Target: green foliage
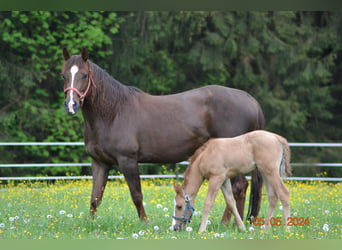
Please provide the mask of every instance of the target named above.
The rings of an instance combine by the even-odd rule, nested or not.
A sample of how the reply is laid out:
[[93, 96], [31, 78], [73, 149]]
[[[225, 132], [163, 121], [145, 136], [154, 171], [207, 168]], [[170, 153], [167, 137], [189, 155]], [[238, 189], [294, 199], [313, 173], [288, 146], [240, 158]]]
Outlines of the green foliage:
[[[283, 12], [206, 12], [200, 11], [158, 12], [59, 12], [37, 11], [27, 12], [0, 12], [0, 141], [83, 141], [83, 121], [81, 115], [74, 117], [66, 116], [63, 107], [63, 83], [59, 76], [63, 62], [60, 49], [67, 47], [72, 54], [78, 54], [83, 46], [89, 50], [91, 59], [124, 84], [136, 86], [151, 94], [170, 94], [210, 84], [218, 84], [245, 90], [255, 96], [261, 105], [266, 118], [266, 128], [284, 136], [290, 141], [337, 141], [342, 135], [342, 105], [341, 101], [342, 61], [342, 17], [340, 13], [287, 11]], [[62, 162], [88, 162], [84, 148], [25, 147], [12, 150], [1, 148], [2, 162]], [[338, 153], [318, 150], [303, 153], [293, 153], [293, 162], [313, 160], [310, 154], [315, 154], [314, 161], [340, 161]], [[60, 169], [28, 170], [42, 174], [62, 174], [68, 170]], [[0, 175], [16, 174], [16, 170], [1, 170]], [[78, 168], [75, 173], [82, 172]]]

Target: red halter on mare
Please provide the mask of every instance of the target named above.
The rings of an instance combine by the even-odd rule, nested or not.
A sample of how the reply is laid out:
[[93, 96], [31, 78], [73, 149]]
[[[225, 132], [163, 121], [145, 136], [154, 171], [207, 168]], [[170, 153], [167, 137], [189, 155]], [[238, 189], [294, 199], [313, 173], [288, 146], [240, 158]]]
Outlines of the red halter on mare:
[[93, 85], [96, 89], [96, 86], [94, 82], [92, 77], [92, 73], [90, 69], [89, 62], [88, 64], [88, 85], [84, 93], [83, 94], [77, 89], [73, 87], [69, 87], [64, 90], [64, 94], [65, 93], [70, 90], [72, 90], [76, 92], [80, 98], [80, 105], [82, 108], [84, 101], [84, 100], [87, 95], [87, 94], [90, 89], [91, 85]]

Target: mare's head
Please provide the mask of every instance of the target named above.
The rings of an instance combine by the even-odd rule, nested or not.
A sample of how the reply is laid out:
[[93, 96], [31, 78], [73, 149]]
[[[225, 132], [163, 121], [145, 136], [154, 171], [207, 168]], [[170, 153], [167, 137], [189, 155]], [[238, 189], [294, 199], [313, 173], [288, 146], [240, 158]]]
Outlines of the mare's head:
[[95, 86], [93, 82], [89, 64], [88, 59], [88, 52], [84, 47], [81, 54], [82, 55], [75, 55], [71, 56], [68, 50], [65, 47], [63, 50], [63, 54], [65, 61], [62, 72], [62, 75], [64, 79], [65, 106], [65, 108], [68, 114], [75, 115], [80, 107], [82, 107], [84, 100], [90, 93], [91, 85]]
[[174, 230], [178, 230], [178, 231], [182, 230], [183, 227], [191, 222], [191, 219], [194, 212], [194, 208], [190, 205], [190, 199], [184, 188], [183, 188], [178, 184], [174, 184], [174, 188], [176, 192], [176, 195], [174, 203], [175, 203], [173, 221], [172, 225]]

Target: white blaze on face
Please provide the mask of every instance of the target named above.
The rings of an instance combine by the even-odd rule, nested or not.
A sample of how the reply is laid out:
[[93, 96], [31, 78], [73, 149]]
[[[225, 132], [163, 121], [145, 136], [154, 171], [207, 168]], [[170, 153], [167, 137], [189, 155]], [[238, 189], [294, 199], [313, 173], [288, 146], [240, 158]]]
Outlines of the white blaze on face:
[[[71, 87], [72, 89], [74, 86], [74, 82], [75, 76], [79, 69], [78, 66], [74, 65], [73, 65], [70, 70], [71, 74]], [[73, 90], [71, 89], [70, 92], [70, 99], [68, 105], [69, 111], [71, 114], [75, 114], [75, 112], [73, 108], [73, 106], [75, 103], [73, 99]]]
[[[176, 200], [174, 200], [174, 211], [173, 215], [174, 217], [175, 216], [176, 206]], [[175, 220], [173, 216], [172, 224], [172, 226], [175, 226], [176, 224], [176, 220]]]

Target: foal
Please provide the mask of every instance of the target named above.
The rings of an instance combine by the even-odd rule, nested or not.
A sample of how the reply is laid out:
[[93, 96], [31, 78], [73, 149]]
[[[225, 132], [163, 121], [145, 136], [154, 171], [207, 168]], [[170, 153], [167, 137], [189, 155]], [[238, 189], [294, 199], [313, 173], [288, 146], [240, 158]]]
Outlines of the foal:
[[194, 210], [193, 206], [199, 189], [204, 179], [209, 179], [209, 186], [207, 195], [204, 205], [202, 222], [198, 232], [203, 232], [206, 228], [208, 217], [220, 187], [227, 204], [234, 215], [237, 225], [240, 230], [245, 231], [245, 227], [238, 213], [236, 206], [236, 202], [233, 195], [230, 178], [238, 175], [245, 174], [253, 170], [257, 167], [262, 174], [267, 191], [269, 203], [269, 208], [266, 221], [266, 227], [270, 227], [270, 220], [273, 215], [279, 198], [283, 206], [284, 218], [286, 225], [290, 212], [289, 191], [281, 179], [280, 175], [291, 176], [290, 157], [290, 152], [287, 140], [279, 135], [261, 130], [257, 130], [243, 135], [232, 138], [223, 138], [211, 139], [196, 151], [194, 155], [190, 158], [190, 164], [184, 175], [184, 182], [182, 186], [175, 184], [174, 187], [176, 192], [174, 218], [172, 224], [175, 230], [181, 230], [184, 225], [190, 222]]

